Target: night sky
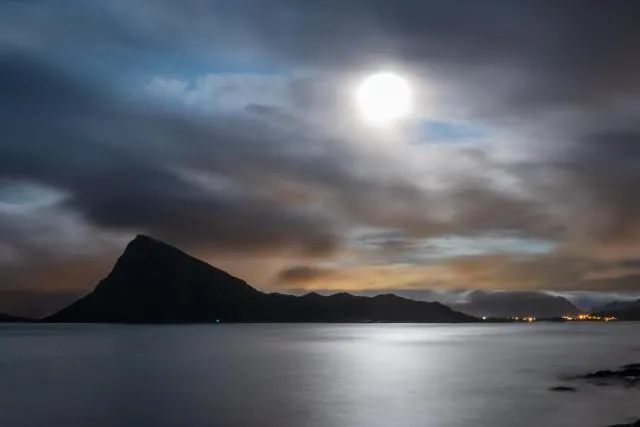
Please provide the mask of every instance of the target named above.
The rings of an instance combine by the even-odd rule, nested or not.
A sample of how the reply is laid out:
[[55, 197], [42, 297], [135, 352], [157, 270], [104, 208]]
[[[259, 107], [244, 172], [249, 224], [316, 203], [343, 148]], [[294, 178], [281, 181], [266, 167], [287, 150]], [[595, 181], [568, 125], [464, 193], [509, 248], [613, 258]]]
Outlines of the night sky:
[[[78, 294], [94, 287], [135, 233], [147, 233], [242, 277], [262, 289], [377, 290], [434, 290], [486, 289], [568, 291], [606, 291], [605, 296], [640, 293], [640, 4], [637, 0], [440, 0], [108, 0], [3, 0], [0, 5], [0, 291], [4, 304], [25, 304], [29, 294]], [[383, 70], [403, 77], [411, 89], [412, 112], [389, 126], [376, 126], [362, 120], [353, 99], [361, 79]]]

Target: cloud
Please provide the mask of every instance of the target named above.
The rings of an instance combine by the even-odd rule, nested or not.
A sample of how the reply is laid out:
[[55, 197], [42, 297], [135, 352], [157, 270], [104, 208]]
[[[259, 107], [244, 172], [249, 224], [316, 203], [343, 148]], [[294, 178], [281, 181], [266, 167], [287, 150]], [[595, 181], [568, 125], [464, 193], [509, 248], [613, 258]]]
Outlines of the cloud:
[[[432, 262], [390, 262], [394, 258], [386, 257], [373, 263], [367, 263], [361, 259], [351, 264], [338, 265], [334, 264], [302, 265], [283, 268], [275, 278], [271, 286], [308, 290], [375, 291], [413, 292], [418, 294], [423, 290], [463, 290], [475, 289], [479, 290], [546, 291], [552, 290], [568, 296], [574, 291], [605, 291], [640, 292], [640, 276], [636, 270], [619, 269], [614, 262], [610, 264], [588, 258], [573, 258], [551, 253], [546, 255], [498, 254], [452, 257], [444, 261]], [[603, 270], [609, 273], [605, 276], [601, 275]]]
[[301, 289], [317, 291], [327, 290], [340, 291], [393, 290], [391, 291], [428, 288], [433, 287], [438, 288], [449, 279], [448, 272], [436, 267], [428, 267], [393, 264], [380, 265], [361, 264], [353, 266], [337, 267], [315, 266], [297, 266], [285, 268], [280, 271], [270, 286], [283, 287], [289, 289]]
[[[243, 110], [234, 114], [188, 115], [179, 109], [165, 108], [141, 102], [129, 103], [90, 87], [62, 70], [24, 54], [7, 54], [1, 62], [0, 81], [4, 114], [0, 120], [8, 137], [0, 146], [0, 176], [10, 188], [22, 187], [43, 188], [56, 196], [48, 207], [35, 209], [30, 213], [6, 214], [5, 224], [14, 229], [17, 220], [27, 232], [14, 236], [5, 252], [27, 251], [23, 242], [31, 242], [28, 251], [55, 252], [55, 247], [42, 244], [43, 231], [32, 227], [39, 221], [53, 218], [50, 241], [68, 247], [63, 237], [83, 232], [85, 243], [111, 234], [114, 242], [136, 232], [146, 232], [197, 252], [216, 253], [283, 253], [314, 257], [332, 255], [341, 245], [340, 231], [352, 223], [409, 229], [419, 228], [438, 230], [443, 221], [436, 218], [419, 219], [424, 212], [413, 209], [424, 202], [425, 194], [410, 178], [399, 173], [401, 164], [333, 135], [328, 135], [292, 116], [266, 108]], [[43, 262], [47, 254], [28, 254], [31, 262]], [[103, 253], [111, 253], [112, 246], [105, 244]], [[13, 287], [17, 279], [3, 282]], [[374, 168], [381, 161], [385, 167]]]
[[[53, 48], [64, 46], [80, 49], [93, 49], [108, 55], [110, 49], [155, 51], [162, 48], [169, 54], [179, 49], [231, 58], [236, 62], [264, 61], [292, 66], [344, 68], [376, 66], [382, 63], [405, 64], [440, 75], [449, 75], [457, 80], [468, 79], [468, 85], [478, 89], [485, 82], [484, 92], [495, 92], [494, 99], [485, 99], [485, 104], [502, 101], [541, 108], [551, 105], [578, 105], [600, 107], [638, 88], [636, 76], [640, 61], [624, 47], [637, 42], [640, 35], [636, 22], [640, 9], [633, 0], [604, 4], [597, 0], [569, 0], [560, 5], [550, 0], [488, 0], [480, 10], [472, 0], [457, 2], [401, 0], [391, 5], [383, 0], [331, 0], [323, 8], [310, 1], [271, 0], [257, 5], [244, 1], [232, 5], [223, 1], [187, 0], [179, 4], [166, 1], [137, 0], [133, 1], [116, 0], [98, 8], [79, 1], [70, 2], [71, 13], [43, 2], [37, 5], [12, 4], [4, 7], [4, 43]], [[20, 21], [33, 25], [17, 25]]]
[[[334, 241], [330, 224], [319, 215], [273, 200], [270, 194], [261, 194], [254, 188], [243, 189], [241, 185], [216, 186], [206, 180], [209, 171], [222, 176], [230, 182], [265, 178], [265, 193], [270, 190], [266, 181], [271, 174], [268, 163], [282, 162], [283, 169], [293, 160], [269, 140], [278, 136], [268, 124], [250, 118], [220, 119], [215, 123], [205, 123], [159, 110], [141, 111], [119, 105], [108, 98], [89, 94], [43, 67], [15, 57], [2, 60], [1, 89], [5, 113], [1, 119], [8, 139], [0, 147], [0, 177], [51, 186], [66, 194], [60, 204], [81, 214], [95, 225], [118, 230], [143, 230], [187, 244], [205, 241], [227, 247], [264, 248], [292, 245], [310, 253], [331, 251]], [[255, 168], [259, 156], [264, 160], [264, 172]], [[309, 176], [314, 173], [315, 165], [309, 165]], [[13, 92], [13, 87], [21, 87], [20, 93]], [[206, 179], [197, 182], [199, 174]]]
[[308, 266], [300, 266], [296, 267], [293, 267], [280, 271], [277, 277], [278, 283], [289, 285], [296, 285], [298, 284], [303, 285], [306, 283], [319, 280], [331, 273], [327, 270]]
[[151, 94], [167, 101], [186, 104], [187, 106], [206, 111], [225, 110], [240, 110], [251, 106], [270, 107], [290, 107], [291, 98], [289, 77], [280, 74], [220, 73], [199, 76], [193, 84], [189, 82], [172, 78], [154, 77], [146, 88]]
[[[132, 233], [145, 232], [216, 260], [231, 256], [280, 258], [269, 265], [308, 265], [280, 273], [280, 283], [312, 283], [314, 287], [424, 288], [428, 287], [536, 289], [636, 289], [640, 208], [634, 191], [640, 185], [638, 107], [640, 61], [629, 47], [640, 41], [640, 7], [635, 0], [604, 1], [488, 0], [479, 9], [476, 2], [349, 0], [323, 2], [276, 0], [261, 2], [115, 0], [99, 6], [73, 0], [65, 9], [48, 2], [10, 2], [0, 7], [0, 180], [7, 189], [33, 185], [57, 196], [47, 206], [36, 205], [45, 195], [31, 192], [28, 203], [0, 203], [1, 260], [14, 271], [2, 287], [33, 281], [14, 268], [26, 259], [34, 265], [65, 265], [93, 242], [93, 256], [103, 264]], [[387, 132], [373, 132], [354, 121], [348, 98], [353, 80], [372, 69], [393, 67], [410, 79], [416, 92], [418, 122]], [[414, 127], [423, 119], [484, 129], [482, 134], [451, 145], [416, 136]], [[355, 236], [364, 228], [385, 237], [374, 242]]]
[[[531, 108], [546, 108], [550, 105], [579, 105], [597, 108], [639, 87], [635, 78], [640, 61], [625, 48], [640, 39], [636, 19], [640, 14], [640, 7], [632, 0], [625, 0], [606, 5], [596, 0], [569, 0], [561, 5], [549, 0], [489, 0], [480, 11], [473, 1], [456, 2], [401, 0], [391, 5], [382, 0], [367, 1], [363, 0], [330, 1], [322, 7], [308, 1], [271, 0], [258, 7], [243, 3], [232, 6], [216, 1], [188, 1], [179, 5], [138, 0], [133, 9], [144, 13], [148, 24], [134, 32], [157, 42], [197, 45], [207, 42], [213, 51], [223, 49], [289, 63], [338, 68], [375, 66], [385, 62], [404, 64], [440, 74], [452, 73], [457, 79], [468, 78], [470, 85], [489, 84], [485, 91], [495, 91], [495, 98]], [[123, 21], [124, 2], [116, 1], [106, 10]], [[185, 32], [179, 36], [161, 32], [168, 27], [179, 28]], [[129, 20], [137, 19], [128, 7]]]
[[[237, 115], [187, 116], [176, 110], [142, 105], [130, 106], [71, 81], [67, 75], [23, 56], [11, 56], [2, 64], [9, 64], [2, 71], [3, 102], [10, 107], [10, 114], [2, 117], [10, 139], [0, 147], [1, 159], [0, 175], [6, 178], [51, 186], [66, 194], [61, 205], [80, 213], [94, 225], [122, 231], [143, 230], [178, 243], [191, 244], [204, 240], [210, 245], [220, 244], [224, 249], [296, 247], [311, 254], [330, 252], [336, 244], [340, 221], [435, 232], [448, 227], [455, 221], [470, 227], [501, 226], [485, 212], [496, 199], [502, 200], [505, 212], [511, 200], [477, 184], [473, 193], [464, 192], [464, 200], [477, 199], [473, 214], [467, 218], [439, 219], [429, 212], [427, 194], [407, 176], [401, 176], [399, 159], [384, 159], [334, 135], [326, 136], [295, 118], [269, 110], [243, 112]], [[438, 199], [443, 204], [459, 204], [458, 199], [447, 202], [447, 194]], [[319, 212], [313, 204], [323, 203], [327, 211]], [[52, 145], [56, 147], [53, 157], [44, 155]], [[18, 86], [23, 90], [18, 94], [12, 90]], [[37, 133], [31, 124], [38, 121]]]

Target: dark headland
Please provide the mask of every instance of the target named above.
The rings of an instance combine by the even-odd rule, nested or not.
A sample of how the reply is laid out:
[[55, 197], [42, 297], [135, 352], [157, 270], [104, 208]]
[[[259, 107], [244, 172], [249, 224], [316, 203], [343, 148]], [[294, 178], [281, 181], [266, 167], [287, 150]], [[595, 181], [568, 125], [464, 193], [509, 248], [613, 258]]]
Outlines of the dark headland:
[[474, 322], [475, 318], [455, 311], [441, 303], [417, 301], [390, 294], [366, 297], [342, 293], [327, 296], [311, 293], [301, 296], [296, 296], [262, 292], [250, 286], [246, 282], [189, 255], [174, 247], [147, 236], [139, 235], [129, 244], [108, 276], [99, 283], [91, 293], [46, 319], [51, 322], [126, 323], [188, 323], [223, 322], [429, 322], [440, 323]]
[[3, 323], [8, 322], [6, 323], [15, 322], [22, 322], [26, 321], [26, 319], [19, 317], [6, 314], [2, 313], [0, 313], [0, 323]]
[[600, 313], [612, 313], [618, 320], [629, 321], [640, 321], [640, 299], [638, 300], [629, 302], [621, 303], [616, 303], [610, 304], [600, 309]]

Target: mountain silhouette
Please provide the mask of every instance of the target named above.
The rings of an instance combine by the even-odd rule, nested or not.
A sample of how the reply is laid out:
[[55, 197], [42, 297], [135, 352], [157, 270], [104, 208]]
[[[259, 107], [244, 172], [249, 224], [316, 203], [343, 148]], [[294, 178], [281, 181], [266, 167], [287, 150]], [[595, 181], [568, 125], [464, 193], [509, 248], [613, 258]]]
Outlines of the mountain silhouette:
[[0, 313], [4, 313], [11, 316], [30, 319], [41, 319], [67, 306], [82, 296], [85, 292], [61, 290], [33, 289], [16, 289], [0, 290]]
[[454, 309], [473, 316], [505, 317], [529, 315], [542, 318], [558, 317], [568, 314], [576, 314], [582, 311], [564, 297], [551, 295], [544, 292], [532, 291], [489, 291], [475, 290], [469, 294], [464, 302], [457, 303], [450, 305]]
[[389, 294], [367, 297], [355, 296], [343, 293], [326, 296], [311, 293], [301, 296], [263, 293], [250, 286], [246, 282], [189, 255], [176, 248], [147, 236], [138, 235], [127, 247], [108, 276], [99, 283], [91, 293], [46, 319], [53, 322], [158, 323], [236, 322], [364, 322], [368, 321], [391, 322], [474, 322], [473, 317], [457, 312], [442, 304], [412, 300]]
[[618, 320], [635, 321], [640, 320], [640, 299], [633, 301], [617, 301], [606, 305], [598, 309], [597, 310], [598, 314], [603, 315], [614, 315]]
[[640, 307], [640, 299], [636, 300], [626, 301], [615, 301], [599, 307], [594, 307], [593, 311], [608, 313], [618, 312], [630, 309], [636, 307]]
[[640, 305], [637, 305], [630, 308], [623, 310], [611, 313], [614, 316], [619, 320], [626, 321], [640, 321]]
[[22, 322], [26, 320], [20, 317], [10, 315], [2, 313], [0, 313], [0, 323], [11, 322]]

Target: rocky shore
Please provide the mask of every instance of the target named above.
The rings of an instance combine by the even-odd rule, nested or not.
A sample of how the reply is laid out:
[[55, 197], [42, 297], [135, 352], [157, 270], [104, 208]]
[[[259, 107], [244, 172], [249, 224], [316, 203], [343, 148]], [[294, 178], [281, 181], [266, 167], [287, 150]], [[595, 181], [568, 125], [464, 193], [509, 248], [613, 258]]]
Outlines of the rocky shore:
[[639, 420], [632, 423], [626, 424], [619, 424], [608, 426], [611, 427], [640, 427], [640, 418]]
[[631, 364], [625, 365], [615, 370], [602, 370], [591, 372], [579, 377], [579, 379], [596, 380], [596, 385], [605, 381], [609, 382], [614, 381], [622, 382], [631, 386], [640, 384], [640, 363]]
[[[606, 386], [605, 385], [619, 384], [628, 387], [640, 387], [640, 363], [631, 363], [616, 369], [599, 370], [568, 378], [570, 380], [587, 380], [591, 384]], [[574, 392], [578, 391], [578, 387], [571, 385], [559, 385], [550, 388], [549, 391], [560, 392]], [[640, 418], [638, 420], [630, 423], [616, 424], [607, 427], [640, 427]]]

